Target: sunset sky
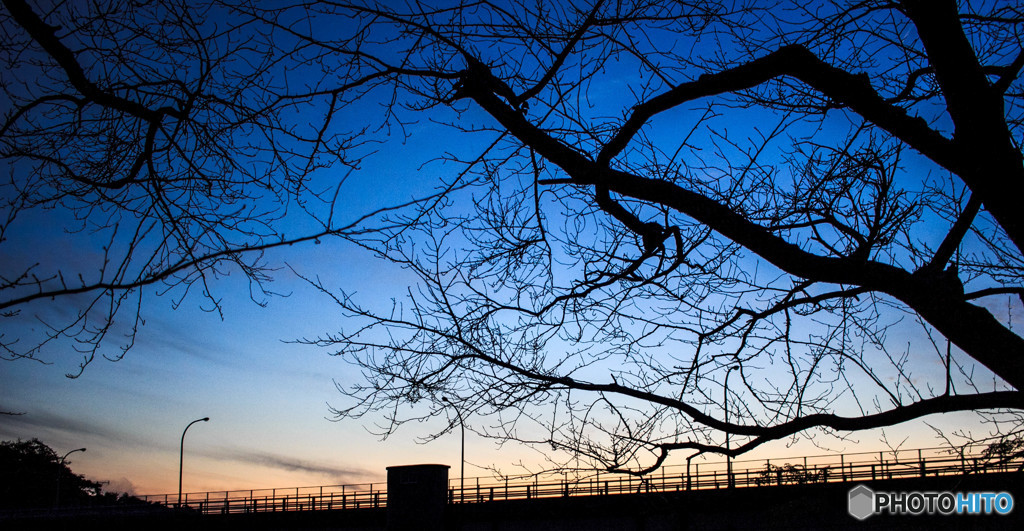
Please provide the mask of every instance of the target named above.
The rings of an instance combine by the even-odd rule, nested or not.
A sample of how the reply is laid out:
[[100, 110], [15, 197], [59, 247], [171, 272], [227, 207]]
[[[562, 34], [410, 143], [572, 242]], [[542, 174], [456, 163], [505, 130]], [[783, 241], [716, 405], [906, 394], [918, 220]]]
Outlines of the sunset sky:
[[[245, 276], [236, 270], [212, 283], [210, 296], [223, 306], [223, 320], [196, 288], [186, 296], [179, 288], [163, 294], [160, 287], [146, 287], [141, 315], [145, 322], [133, 346], [121, 360], [96, 359], [75, 379], [82, 356], [67, 343], [55, 343], [41, 352], [38, 359], [0, 360], [0, 411], [13, 414], [0, 416], [0, 440], [38, 438], [60, 454], [85, 446], [88, 451], [70, 456], [72, 470], [94, 480], [106, 481], [108, 490], [145, 494], [173, 493], [177, 490], [179, 441], [186, 424], [206, 416], [211, 421], [191, 426], [185, 441], [184, 491], [195, 492], [383, 482], [386, 466], [425, 463], [451, 464], [451, 479], [458, 476], [460, 441], [457, 429], [425, 445], [421, 439], [444, 428], [453, 416], [405, 426], [385, 441], [374, 426], [382, 417], [334, 421], [329, 408], [347, 405], [336, 387], [361, 381], [362, 375], [326, 349], [295, 342], [341, 330], [345, 319], [330, 299], [299, 276], [317, 280], [329, 289], [341, 289], [370, 308], [385, 309], [415, 286], [414, 275], [354, 244], [327, 239], [269, 251], [265, 262], [276, 270], [268, 289], [280, 295], [255, 295]], [[370, 211], [425, 196], [462, 168], [456, 163], [433, 160], [450, 150], [470, 161], [498, 136], [495, 121], [468, 104], [458, 112], [441, 109], [441, 119], [484, 131], [471, 137], [437, 121], [432, 113], [408, 122], [401, 133], [374, 129], [382, 145], [370, 145], [363, 154], [378, 150], [351, 173], [338, 165], [315, 174], [330, 183], [345, 179], [335, 217], [353, 220]], [[68, 234], [68, 214], [41, 208], [18, 219], [18, 232], [6, 235], [0, 258], [0, 273], [23, 270], [37, 261], [49, 266], [71, 257], [84, 263], [103, 260], [102, 243], [84, 232]], [[859, 452], [939, 446], [931, 427], [919, 421], [879, 431], [859, 433], [846, 439], [782, 440], [767, 444], [741, 459], [781, 458], [831, 452]], [[504, 445], [469, 434], [466, 442], [467, 476], [489, 476], [494, 468], [508, 474], [544, 469], [543, 449]], [[40, 322], [77, 313], [79, 300], [68, 296], [64, 308], [45, 300], [24, 306], [21, 313], [0, 321], [0, 337], [11, 337], [13, 331], [37, 337], [46, 331]], [[627, 89], [612, 65], [604, 83], [596, 83], [586, 94], [594, 115], [619, 116], [628, 106]], [[680, 122], [689, 127], [700, 115], [696, 106], [667, 113], [645, 133], [652, 143], [677, 136]], [[771, 128], [770, 117], [755, 110], [739, 112], [719, 123], [750, 138]], [[947, 432], [969, 426], [984, 432], [973, 413], [931, 416], [923, 420]], [[913, 375], [925, 384], [942, 381], [942, 362], [930, 350]], [[346, 109], [343, 119], [361, 127], [361, 113], [379, 113], [380, 100], [367, 99], [362, 105]], [[281, 231], [294, 235], [308, 231], [310, 221], [290, 211]], [[988, 308], [1001, 319], [1019, 315], [1020, 305], [999, 299]], [[898, 326], [892, 332], [913, 351], [925, 339]], [[841, 119], [822, 120], [816, 131], [845, 130], [851, 125]], [[935, 165], [921, 165], [908, 153], [908, 173], [930, 174]], [[298, 120], [312, 124], [321, 118], [313, 105]], [[667, 462], [681, 464], [688, 454], [679, 451]], [[117, 342], [100, 354], [117, 356]], [[927, 226], [913, 235], [932, 237]], [[4, 175], [17, 173], [13, 166], [0, 168]], [[469, 424], [488, 421], [469, 417]]]
[[[224, 320], [188, 301], [175, 311], [167, 297], [154, 297], [144, 313], [147, 322], [135, 347], [120, 361], [96, 360], [75, 380], [63, 376], [77, 368], [78, 357], [72, 353], [54, 358], [49, 366], [30, 360], [0, 361], [0, 409], [24, 414], [0, 417], [0, 440], [39, 438], [60, 453], [85, 446], [88, 452], [71, 454], [72, 469], [92, 479], [111, 482], [107, 488], [147, 495], [177, 492], [178, 455], [181, 432], [190, 421], [207, 416], [212, 420], [191, 426], [186, 437], [184, 489], [188, 492], [383, 482], [386, 466], [417, 463], [451, 464], [450, 478], [458, 477], [459, 435], [457, 431], [425, 445], [415, 441], [441, 426], [407, 426], [385, 442], [371, 433], [373, 420], [331, 422], [327, 405], [345, 403], [333, 385], [359, 378], [350, 367], [324, 349], [285, 342], [337, 329], [339, 319], [330, 302], [288, 271], [281, 271], [272, 288], [289, 296], [272, 298], [264, 309], [248, 300], [243, 280], [229, 277], [220, 288], [226, 295]], [[411, 280], [404, 272], [350, 246], [329, 242], [294, 249], [272, 258], [348, 286], [359, 286], [358, 295], [368, 298], [391, 296]], [[491, 472], [478, 467], [495, 467], [508, 474], [521, 473], [520, 462], [537, 471], [544, 465], [538, 451], [514, 446], [502, 447], [467, 435], [467, 476], [490, 476]], [[880, 432], [855, 434], [848, 442], [828, 441], [824, 450], [803, 439], [795, 444], [788, 440], [766, 445], [741, 460], [889, 449]], [[918, 422], [885, 430], [887, 443], [904, 448], [937, 446], [930, 429]], [[932, 416], [926, 420], [948, 429], [976, 422], [972, 414]], [[679, 464], [687, 455], [682, 451], [668, 462]]]
[[[378, 482], [384, 480], [385, 466], [418, 463], [451, 464], [450, 478], [458, 477], [459, 435], [457, 431], [423, 446], [413, 440], [427, 434], [430, 426], [410, 426], [384, 442], [368, 432], [369, 422], [331, 422], [326, 404], [342, 401], [331, 379], [355, 378], [348, 366], [321, 349], [281, 343], [285, 340], [332, 329], [331, 308], [298, 281], [284, 278], [278, 283], [293, 292], [290, 298], [274, 299], [266, 309], [243, 301], [229, 301], [224, 321], [189, 304], [176, 311], [150, 312], [144, 336], [134, 350], [120, 362], [97, 361], [79, 379], [68, 379], [66, 360], [47, 365], [29, 361], [4, 362], [0, 369], [0, 406], [7, 411], [23, 412], [22, 416], [0, 418], [0, 440], [38, 438], [60, 453], [85, 446], [88, 452], [71, 454], [72, 469], [92, 479], [110, 481], [110, 490], [130, 490], [139, 494], [176, 493], [180, 433], [190, 421], [209, 415], [210, 422], [193, 424], [186, 437], [184, 489], [191, 492]], [[471, 465], [496, 466], [506, 473], [519, 473], [518, 461], [541, 466], [535, 451], [509, 446], [499, 451], [491, 441], [483, 441], [467, 436], [467, 476], [490, 476], [490, 472]], [[324, 245], [300, 252], [302, 263], [327, 262], [366, 282], [388, 284], [390, 276], [371, 259]], [[913, 435], [902, 447], [937, 445], [927, 428], [916, 424], [887, 430], [887, 438], [894, 446]], [[758, 450], [745, 459], [826, 453], [804, 441], [790, 448], [785, 440]], [[878, 433], [864, 433], [845, 444], [828, 444], [837, 451], [856, 452], [886, 449]], [[971, 414], [929, 418], [930, 422], [951, 427], [962, 421], [973, 422]]]
[[[268, 297], [265, 309], [250, 300], [248, 282], [238, 272], [219, 281], [214, 289], [224, 305], [224, 320], [209, 310], [209, 302], [192, 295], [175, 310], [176, 298], [149, 293], [143, 315], [146, 322], [133, 349], [119, 362], [97, 359], [75, 380], [64, 375], [76, 372], [82, 357], [69, 349], [47, 352], [47, 364], [25, 359], [0, 362], [0, 410], [24, 414], [0, 417], [0, 440], [39, 438], [60, 453], [83, 446], [88, 450], [69, 457], [75, 471], [111, 483], [112, 489], [130, 489], [139, 493], [176, 492], [180, 432], [192, 420], [208, 416], [212, 420], [191, 426], [186, 437], [186, 489], [195, 491], [332, 484], [381, 481], [388, 465], [424, 462], [456, 463], [459, 450], [457, 432], [428, 445], [418, 445], [413, 440], [428, 433], [427, 427], [381, 443], [370, 422], [330, 422], [328, 404], [341, 405], [334, 381], [345, 383], [359, 376], [327, 350], [288, 342], [337, 330], [339, 317], [331, 302], [290, 271], [351, 289], [360, 299], [386, 301], [402, 292], [412, 279], [398, 268], [375, 259], [364, 250], [332, 240], [278, 251], [267, 260], [279, 269], [270, 288], [281, 296]], [[402, 167], [400, 158], [377, 157], [364, 174], [352, 177], [346, 201], [355, 211], [393, 201], [410, 190], [397, 185], [383, 190], [372, 175], [423, 175], [414, 167]], [[35, 238], [24, 246], [25, 255], [87, 252], [72, 238], [59, 239], [62, 228], [56, 216], [40, 216]], [[468, 440], [469, 456], [488, 466], [513, 457], [485, 452], [490, 445]], [[55, 238], [67, 247], [51, 246]]]

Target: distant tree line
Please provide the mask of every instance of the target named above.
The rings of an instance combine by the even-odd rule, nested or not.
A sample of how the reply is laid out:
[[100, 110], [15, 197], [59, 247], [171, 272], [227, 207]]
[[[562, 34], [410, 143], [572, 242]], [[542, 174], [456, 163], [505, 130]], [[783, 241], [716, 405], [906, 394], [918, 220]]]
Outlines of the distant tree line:
[[123, 504], [140, 504], [145, 502], [137, 497], [114, 492], [102, 492], [102, 484], [75, 473], [70, 468], [53, 449], [35, 438], [27, 441], [0, 441], [0, 510], [43, 508], [53, 507], [59, 503], [61, 507], [118, 505]]

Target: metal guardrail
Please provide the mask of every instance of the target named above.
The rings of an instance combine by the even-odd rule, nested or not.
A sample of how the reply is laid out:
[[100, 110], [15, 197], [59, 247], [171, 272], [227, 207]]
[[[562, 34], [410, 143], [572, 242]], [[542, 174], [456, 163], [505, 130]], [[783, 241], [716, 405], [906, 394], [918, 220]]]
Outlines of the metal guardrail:
[[[449, 479], [448, 503], [484, 503], [493, 501], [582, 496], [593, 496], [735, 488], [764, 488], [774, 486], [958, 475], [1015, 471], [1024, 469], [1024, 455], [994, 456], [983, 452], [951, 454], [948, 448], [925, 449], [738, 461], [702, 462], [662, 467], [657, 473], [644, 477], [604, 472], [578, 475], [570, 479], [567, 474], [501, 478], [466, 478], [466, 489], [459, 489], [460, 478]], [[183, 495], [180, 506], [205, 514], [361, 509], [386, 507], [388, 494], [381, 483], [356, 485], [341, 485], [192, 493]], [[177, 494], [138, 496], [144, 500], [171, 507], [179, 507]]]
[[183, 494], [179, 505], [176, 494], [137, 496], [141, 499], [170, 507], [185, 508], [205, 514], [229, 514], [238, 513], [357, 509], [386, 507], [387, 495], [381, 484], [360, 484], [266, 489], [254, 489], [246, 491], [220, 491]]

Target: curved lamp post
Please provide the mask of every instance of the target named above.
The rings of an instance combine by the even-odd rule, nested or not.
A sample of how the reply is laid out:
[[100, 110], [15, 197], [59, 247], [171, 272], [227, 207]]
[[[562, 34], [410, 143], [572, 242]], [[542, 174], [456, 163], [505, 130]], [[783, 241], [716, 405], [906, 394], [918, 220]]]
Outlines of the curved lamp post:
[[460, 409], [446, 397], [442, 396], [441, 400], [446, 403], [450, 404], [456, 412], [459, 420], [461, 431], [461, 456], [460, 479], [460, 503], [464, 502], [465, 456], [465, 427], [462, 415]]
[[182, 434], [179, 459], [179, 486], [177, 503], [177, 507], [181, 508], [182, 488], [183, 455], [183, 449], [185, 434], [192, 425], [198, 422], [205, 422], [210, 420], [209, 417], [204, 417], [193, 421], [187, 425]]
[[[730, 440], [728, 426], [726, 426], [725, 439], [727, 455], [727, 487], [732, 489], [735, 485], [732, 469], [732, 456], [728, 453], [730, 449]], [[728, 393], [728, 380], [730, 373], [738, 366], [732, 366], [727, 371], [724, 382], [723, 391], [723, 398], [724, 420], [725, 424], [728, 425], [728, 409], [727, 405]]]
[[85, 452], [86, 448], [81, 448], [75, 449], [68, 452], [62, 456], [59, 462], [57, 474], [57, 485], [55, 501], [55, 507], [59, 507], [60, 499], [60, 480], [63, 470], [64, 464], [66, 459], [71, 453], [78, 452]]

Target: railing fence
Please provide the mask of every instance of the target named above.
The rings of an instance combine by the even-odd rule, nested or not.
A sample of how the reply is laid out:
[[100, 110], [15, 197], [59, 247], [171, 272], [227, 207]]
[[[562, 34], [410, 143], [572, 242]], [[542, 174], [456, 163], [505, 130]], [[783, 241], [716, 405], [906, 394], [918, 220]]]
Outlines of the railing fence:
[[[922, 449], [738, 461], [696, 462], [685, 465], [666, 466], [646, 478], [613, 473], [583, 472], [571, 478], [565, 473], [523, 477], [487, 478], [466, 478], [467, 486], [461, 490], [459, 477], [449, 479], [448, 503], [481, 503], [504, 500], [583, 496], [596, 496], [731, 488], [746, 488], [986, 473], [1024, 470], [1024, 454], [999, 455], [985, 452], [951, 454], [948, 448]], [[357, 485], [342, 485], [189, 493], [182, 496], [180, 505], [205, 514], [330, 510], [386, 507], [387, 493], [382, 483]], [[179, 506], [176, 494], [138, 496], [171, 507]]]

